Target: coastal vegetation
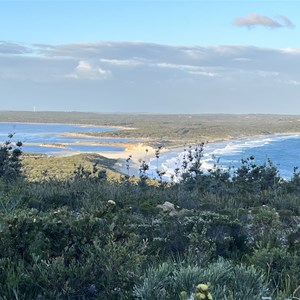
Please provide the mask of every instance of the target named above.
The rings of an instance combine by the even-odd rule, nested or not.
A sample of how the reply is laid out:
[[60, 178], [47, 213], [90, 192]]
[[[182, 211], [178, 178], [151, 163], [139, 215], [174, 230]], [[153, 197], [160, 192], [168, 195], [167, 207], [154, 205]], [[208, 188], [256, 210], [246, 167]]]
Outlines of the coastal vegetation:
[[[133, 178], [129, 175], [107, 176], [110, 165], [110, 161], [95, 155], [76, 157], [91, 164], [74, 166], [74, 161], [67, 162], [70, 158], [58, 158], [61, 170], [73, 164], [74, 169], [63, 176], [53, 176], [47, 171], [55, 160], [48, 157], [22, 157], [19, 143], [12, 144], [9, 139], [0, 147], [1, 159], [0, 171], [12, 167], [15, 172], [0, 172], [0, 299], [139, 299], [176, 300], [195, 292], [195, 286], [201, 282], [208, 283], [215, 299], [261, 299], [268, 296], [278, 300], [299, 298], [300, 238], [300, 174], [296, 168], [291, 180], [283, 180], [278, 174], [276, 167], [269, 161], [262, 165], [257, 165], [253, 156], [243, 160], [240, 167], [230, 172], [215, 168], [204, 174], [201, 168], [202, 143], [187, 156], [189, 163], [182, 165], [181, 180], [168, 183], [158, 180], [149, 180], [143, 171], [147, 168], [147, 163], [141, 164], [140, 178]], [[42, 176], [30, 177], [35, 165], [45, 168]], [[59, 169], [50, 172], [60, 173]], [[36, 160], [36, 165], [29, 160]]]
[[89, 170], [90, 174], [95, 174], [97, 170], [105, 171], [106, 175], [112, 179], [120, 178], [120, 174], [114, 169], [117, 160], [111, 159], [92, 153], [84, 153], [76, 155], [62, 156], [48, 156], [44, 154], [32, 153], [23, 153], [21, 158], [22, 164], [22, 172], [26, 178], [27, 181], [36, 182], [52, 179], [53, 180], [66, 180], [81, 170]]
[[[44, 123], [56, 123], [79, 124], [114, 127], [119, 127], [124, 129], [112, 132], [103, 132], [94, 134], [98, 136], [123, 137], [125, 138], [142, 139], [151, 145], [155, 146], [160, 143], [166, 146], [178, 145], [182, 146], [185, 141], [190, 143], [221, 140], [233, 138], [239, 138], [248, 136], [300, 132], [300, 121], [299, 116], [287, 115], [262, 115], [258, 114], [242, 115], [214, 114], [187, 115], [139, 114], [108, 114], [94, 113], [72, 112], [38, 112], [0, 111], [0, 120], [3, 122], [21, 122]], [[91, 135], [93, 133], [85, 133]]]

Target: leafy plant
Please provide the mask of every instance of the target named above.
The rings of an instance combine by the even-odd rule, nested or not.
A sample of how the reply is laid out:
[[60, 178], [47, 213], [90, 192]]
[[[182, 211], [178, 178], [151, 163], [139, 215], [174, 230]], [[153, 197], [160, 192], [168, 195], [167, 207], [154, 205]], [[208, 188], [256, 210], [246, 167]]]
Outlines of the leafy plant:
[[188, 294], [192, 294], [195, 290], [196, 285], [202, 282], [209, 282], [210, 288], [214, 298], [218, 299], [239, 300], [250, 299], [257, 300], [261, 300], [262, 296], [268, 295], [268, 291], [263, 274], [253, 267], [249, 267], [242, 265], [235, 265], [232, 263], [221, 259], [215, 263], [211, 264], [206, 268], [201, 268], [197, 266], [192, 267], [190, 266], [185, 267], [181, 265], [175, 265], [171, 262], [162, 264], [156, 268], [151, 267], [146, 272], [142, 285], [135, 286], [134, 293], [138, 299], [148, 300], [153, 299], [157, 299], [171, 300], [180, 299], [180, 295], [182, 295], [182, 291], [186, 291]]
[[19, 178], [21, 174], [20, 171], [21, 168], [20, 157], [22, 153], [21, 146], [22, 148], [22, 142], [19, 141], [14, 143], [12, 139], [14, 135], [15, 134], [11, 133], [8, 136], [8, 140], [3, 143], [0, 147], [0, 178], [2, 178], [6, 181], [14, 181], [18, 178]]

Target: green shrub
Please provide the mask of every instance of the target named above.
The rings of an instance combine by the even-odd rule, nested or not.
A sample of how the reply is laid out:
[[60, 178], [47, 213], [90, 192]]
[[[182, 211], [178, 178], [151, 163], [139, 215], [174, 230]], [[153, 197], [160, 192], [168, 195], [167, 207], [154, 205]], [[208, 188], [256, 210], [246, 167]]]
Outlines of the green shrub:
[[267, 295], [268, 291], [263, 274], [253, 267], [249, 267], [242, 265], [234, 265], [233, 263], [221, 259], [218, 262], [211, 264], [206, 268], [177, 265], [170, 262], [162, 264], [156, 268], [149, 268], [144, 275], [144, 280], [142, 284], [134, 287], [134, 293], [138, 299], [147, 300], [163, 299], [166, 300], [174, 300], [179, 299], [180, 292], [185, 291], [191, 295], [195, 290], [196, 285], [202, 282], [209, 283], [214, 299], [241, 300], [261, 300], [261, 297]]
[[133, 219], [128, 218], [118, 206], [103, 203], [94, 213], [76, 212], [64, 207], [60, 209], [41, 212], [35, 209], [27, 210], [16, 210], [1, 216], [0, 227], [1, 231], [0, 238], [0, 278], [1, 296], [13, 299], [13, 293], [17, 293], [19, 299], [35, 299], [39, 295], [45, 299], [82, 299], [79, 297], [86, 297], [93, 300], [89, 295], [93, 289], [94, 299], [131, 299], [132, 288], [139, 278], [140, 265], [143, 265], [145, 243], [140, 242], [133, 230], [132, 225]]
[[12, 140], [14, 134], [11, 132], [8, 136], [8, 140], [4, 142], [3, 143], [0, 147], [0, 178], [2, 178], [7, 181], [14, 181], [20, 177], [21, 173], [20, 171], [21, 169], [20, 157], [22, 153], [21, 148], [22, 144], [23, 143], [19, 142], [14, 143]]
[[266, 274], [267, 278], [270, 283], [270, 289], [273, 293], [276, 296], [282, 293], [287, 296], [291, 296], [294, 290], [298, 287], [300, 279], [299, 271], [300, 265], [300, 258], [295, 253], [287, 251], [287, 248], [283, 247], [270, 247], [261, 247], [256, 250], [253, 255], [249, 257], [249, 263], [255, 264], [256, 267], [260, 269]]

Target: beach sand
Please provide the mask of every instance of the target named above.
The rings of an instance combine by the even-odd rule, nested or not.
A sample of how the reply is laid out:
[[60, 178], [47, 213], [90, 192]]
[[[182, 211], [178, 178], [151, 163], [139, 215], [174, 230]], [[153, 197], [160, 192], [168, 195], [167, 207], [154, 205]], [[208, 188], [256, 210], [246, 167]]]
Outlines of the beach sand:
[[[112, 152], [96, 152], [100, 155], [110, 159], [116, 159], [117, 161], [115, 165], [115, 169], [121, 173], [128, 174], [127, 164], [126, 160], [130, 157], [129, 164], [129, 169], [130, 167], [129, 174], [132, 175], [139, 175], [139, 168], [142, 161], [149, 163], [150, 158], [155, 158], [156, 152], [157, 149], [143, 143], [135, 143], [133, 144], [127, 144], [124, 151]], [[172, 150], [166, 148], [160, 148], [160, 154], [165, 153]]]

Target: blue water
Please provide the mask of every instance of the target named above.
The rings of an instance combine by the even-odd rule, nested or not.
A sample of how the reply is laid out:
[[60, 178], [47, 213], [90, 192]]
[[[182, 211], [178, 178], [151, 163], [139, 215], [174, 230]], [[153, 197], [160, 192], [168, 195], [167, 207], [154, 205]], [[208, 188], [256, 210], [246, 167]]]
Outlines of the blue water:
[[15, 132], [15, 134], [21, 136], [32, 134], [33, 137], [37, 135], [50, 134], [56, 134], [68, 132], [97, 132], [116, 131], [116, 128], [103, 127], [91, 126], [80, 125], [64, 124], [48, 124], [42, 123], [44, 124], [21, 123], [8, 123], [0, 123], [0, 135], [6, 135], [10, 132]]
[[[118, 130], [114, 128], [78, 125], [60, 124], [42, 124], [20, 123], [0, 123], [0, 141], [6, 141], [9, 133], [14, 133], [12, 141], [19, 141], [23, 142], [22, 150], [25, 152], [30, 152], [41, 153], [51, 155], [61, 155], [65, 153], [76, 152], [76, 153], [87, 152], [106, 152], [123, 151], [124, 147], [111, 145], [114, 143], [122, 143], [133, 142], [132, 140], [119, 138], [108, 138], [79, 136], [69, 136], [64, 134], [73, 133], [98, 132], [112, 132]], [[64, 145], [64, 148], [52, 147], [48, 144], [55, 145]], [[105, 145], [108, 142], [110, 145]]]
[[[255, 157], [255, 163], [260, 164], [266, 163], [268, 159], [278, 168], [280, 175], [284, 178], [289, 178], [293, 175], [294, 167], [300, 166], [300, 137], [297, 135], [279, 135], [273, 136], [252, 139], [246, 139], [228, 143], [225, 147], [216, 149], [212, 146], [210, 150], [218, 157], [220, 158], [219, 163], [221, 167], [226, 167], [233, 166], [237, 167], [241, 165], [241, 159], [245, 159], [251, 156]], [[212, 159], [207, 162], [212, 162]], [[211, 156], [211, 153], [207, 154]]]
[[[86, 152], [110, 152], [123, 151], [125, 147], [115, 146], [114, 143], [121, 143], [138, 142], [135, 140], [116, 138], [110, 138], [75, 136], [67, 136], [66, 133], [74, 133], [116, 131], [116, 128], [61, 124], [40, 124], [18, 123], [0, 123], [0, 143], [7, 140], [7, 135], [11, 132], [15, 133], [13, 140], [23, 142], [22, 150], [25, 152], [33, 152], [42, 153], [50, 155], [62, 155], [62, 154]], [[272, 135], [266, 136], [234, 140], [208, 144], [204, 149], [202, 164], [203, 169], [206, 170], [212, 167], [216, 161], [212, 158], [215, 157], [219, 160], [218, 165], [221, 168], [237, 167], [241, 165], [241, 160], [254, 155], [256, 164], [264, 164], [269, 158], [278, 169], [282, 178], [290, 178], [293, 173], [294, 167], [300, 167], [300, 135]], [[147, 176], [156, 177], [157, 165], [159, 170], [167, 172], [164, 177], [167, 181], [174, 172], [175, 168], [180, 168], [185, 154], [182, 148], [161, 155], [157, 161], [156, 157], [149, 160], [150, 168]], [[52, 147], [48, 144], [64, 144], [64, 148]]]
[[[295, 167], [300, 167], [300, 135], [274, 135], [272, 136], [267, 136], [235, 140], [209, 144], [205, 146], [203, 154], [202, 165], [204, 171], [213, 167], [214, 163], [218, 162], [217, 164], [219, 168], [226, 169], [230, 167], [239, 167], [241, 164], [241, 160], [253, 156], [255, 158], [254, 162], [259, 165], [266, 163], [269, 158], [278, 169], [281, 177], [288, 179], [292, 176]], [[149, 175], [156, 178], [156, 170], [158, 164], [159, 170], [166, 171], [165, 178], [167, 181], [173, 173], [175, 168], [180, 168], [186, 154], [182, 149], [161, 155], [158, 161], [155, 159], [150, 160], [150, 166]]]

